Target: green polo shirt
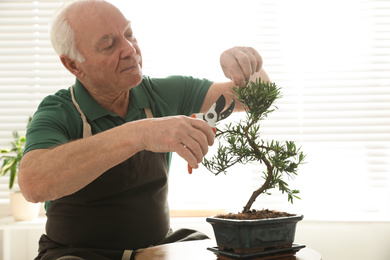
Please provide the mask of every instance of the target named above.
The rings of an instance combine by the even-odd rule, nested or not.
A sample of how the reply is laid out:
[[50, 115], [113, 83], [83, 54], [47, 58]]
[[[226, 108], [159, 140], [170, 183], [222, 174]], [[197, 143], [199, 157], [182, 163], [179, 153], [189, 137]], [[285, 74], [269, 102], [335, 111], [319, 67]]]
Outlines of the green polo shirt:
[[[124, 119], [100, 106], [87, 91], [81, 83], [77, 79], [74, 88], [74, 92], [75, 98], [81, 109], [86, 116], [91, 127], [92, 133], [96, 134], [128, 122], [146, 118], [144, 108], [150, 107], [154, 117], [160, 117], [176, 115], [189, 115], [199, 112], [207, 92], [212, 82], [208, 80], [182, 76], [173, 76], [165, 78], [151, 78], [145, 75], [141, 84], [130, 90], [130, 102], [127, 117]], [[54, 95], [47, 96], [41, 103], [38, 108], [27, 131], [26, 138], [27, 142], [25, 148], [25, 153], [35, 149], [51, 148], [68, 142], [82, 138], [83, 130], [82, 120], [71, 99], [70, 89], [61, 89]], [[171, 153], [167, 153], [168, 166], [170, 163]]]

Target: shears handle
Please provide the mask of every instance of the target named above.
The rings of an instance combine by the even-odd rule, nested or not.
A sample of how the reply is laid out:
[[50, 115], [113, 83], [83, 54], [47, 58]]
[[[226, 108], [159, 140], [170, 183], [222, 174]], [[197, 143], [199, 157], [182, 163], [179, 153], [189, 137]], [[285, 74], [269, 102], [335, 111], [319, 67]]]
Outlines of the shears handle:
[[[191, 174], [192, 174], [192, 170], [193, 170], [188, 163], [188, 173]], [[211, 127], [214, 133], [215, 135], [216, 133], [216, 128], [215, 127]], [[193, 114], [192, 113], [191, 118], [197, 118], [195, 114]]]

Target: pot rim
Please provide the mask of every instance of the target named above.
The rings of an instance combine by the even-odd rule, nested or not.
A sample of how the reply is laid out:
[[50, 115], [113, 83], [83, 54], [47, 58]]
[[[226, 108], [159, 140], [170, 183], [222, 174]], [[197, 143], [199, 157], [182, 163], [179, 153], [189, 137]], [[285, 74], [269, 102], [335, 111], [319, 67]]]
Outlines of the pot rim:
[[210, 223], [228, 223], [233, 225], [238, 224], [245, 224], [249, 225], [254, 224], [258, 224], [262, 222], [273, 223], [284, 222], [288, 221], [289, 222], [297, 222], [302, 220], [303, 219], [303, 215], [299, 214], [295, 214], [294, 216], [283, 217], [275, 218], [260, 219], [248, 220], [228, 219], [221, 218], [217, 218], [215, 217], [216, 215], [206, 218], [206, 221]]

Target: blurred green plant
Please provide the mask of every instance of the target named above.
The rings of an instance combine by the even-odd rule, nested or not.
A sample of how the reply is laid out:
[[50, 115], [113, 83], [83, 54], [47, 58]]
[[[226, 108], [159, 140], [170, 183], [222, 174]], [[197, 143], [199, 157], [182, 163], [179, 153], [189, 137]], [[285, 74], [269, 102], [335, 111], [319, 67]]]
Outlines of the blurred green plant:
[[[11, 149], [1, 149], [0, 154], [4, 154], [0, 158], [1, 161], [3, 158], [3, 164], [0, 170], [0, 176], [3, 176], [9, 172], [10, 173], [9, 190], [13, 188], [16, 178], [18, 170], [24, 151], [26, 140], [25, 136], [20, 136], [17, 131], [13, 131], [13, 139], [14, 139], [11, 143]], [[31, 116], [28, 121], [27, 128], [31, 120]]]

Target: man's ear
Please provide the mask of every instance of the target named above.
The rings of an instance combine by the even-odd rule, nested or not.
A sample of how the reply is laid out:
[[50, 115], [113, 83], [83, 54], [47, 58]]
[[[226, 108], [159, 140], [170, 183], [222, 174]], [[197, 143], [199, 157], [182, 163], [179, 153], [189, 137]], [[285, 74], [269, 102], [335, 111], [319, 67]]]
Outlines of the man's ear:
[[84, 72], [82, 70], [78, 65], [79, 63], [71, 59], [67, 56], [63, 54], [60, 57], [60, 59], [65, 68], [78, 78], [82, 78], [84, 76]]

